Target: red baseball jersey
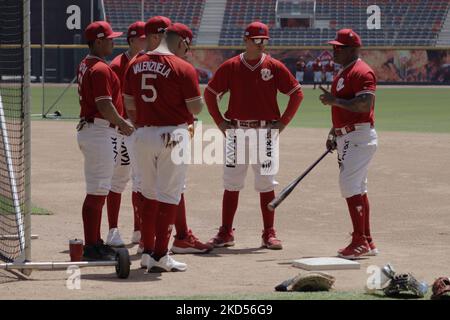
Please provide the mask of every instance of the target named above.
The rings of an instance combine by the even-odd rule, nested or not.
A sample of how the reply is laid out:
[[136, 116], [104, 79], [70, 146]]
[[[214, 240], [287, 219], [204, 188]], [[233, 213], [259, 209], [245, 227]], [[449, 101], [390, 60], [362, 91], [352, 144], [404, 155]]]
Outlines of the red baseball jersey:
[[306, 70], [306, 65], [304, 61], [298, 61], [296, 64], [296, 70], [300, 72], [305, 72]]
[[106, 61], [96, 56], [89, 55], [82, 60], [78, 68], [78, 72], [77, 76], [79, 99], [81, 108], [80, 117], [83, 117], [87, 119], [98, 118], [104, 118], [97, 109], [96, 102], [100, 100], [107, 99], [111, 100], [117, 111], [122, 117], [123, 113], [123, 105], [121, 91], [120, 81], [116, 74], [112, 70], [109, 66]]
[[[375, 95], [376, 87], [376, 77], [373, 70], [365, 62], [360, 59], [358, 59], [348, 66], [340, 70], [338, 74], [336, 75], [332, 84], [331, 92], [335, 97], [348, 100], [356, 97], [362, 94], [371, 94]], [[351, 124], [364, 123], [370, 123], [374, 126], [374, 104], [370, 107], [370, 112], [364, 113], [359, 113], [345, 110], [336, 106], [332, 106], [332, 120], [334, 128], [341, 128]]]
[[302, 88], [295, 78], [283, 63], [265, 54], [264, 53], [259, 61], [246, 61], [243, 53], [226, 61], [219, 67], [211, 80], [208, 84], [207, 89], [217, 96], [230, 91], [230, 97], [228, 107], [224, 117], [228, 119], [245, 120], [280, 120], [280, 112], [277, 100], [277, 94], [278, 90], [286, 95], [290, 95], [296, 91]]
[[328, 72], [334, 72], [335, 68], [335, 66], [333, 62], [328, 63], [325, 67], [325, 71]]
[[129, 62], [130, 62], [131, 58], [128, 53], [128, 51], [123, 52], [125, 53], [120, 54], [114, 58], [110, 64], [111, 69], [115, 72], [122, 84], [123, 78]]
[[312, 68], [314, 72], [321, 71], [322, 71], [322, 63], [320, 62], [314, 62], [312, 66]]
[[[129, 54], [128, 51], [123, 52], [125, 53], [120, 54], [114, 58], [110, 64], [111, 69], [115, 72], [119, 79], [121, 84], [121, 88], [123, 91], [123, 88], [124, 76], [127, 69], [128, 65], [132, 58]], [[124, 107], [124, 113], [123, 115], [125, 119], [128, 119], [128, 116], [126, 112], [126, 109]]]
[[165, 50], [159, 50], [146, 53], [137, 57], [131, 61], [125, 74], [124, 89], [124, 95], [134, 97], [136, 108], [136, 124], [143, 126], [147, 125], [158, 126], [171, 126], [193, 122], [193, 116], [187, 109], [186, 103], [200, 99], [201, 97], [196, 70], [192, 65], [180, 58]]

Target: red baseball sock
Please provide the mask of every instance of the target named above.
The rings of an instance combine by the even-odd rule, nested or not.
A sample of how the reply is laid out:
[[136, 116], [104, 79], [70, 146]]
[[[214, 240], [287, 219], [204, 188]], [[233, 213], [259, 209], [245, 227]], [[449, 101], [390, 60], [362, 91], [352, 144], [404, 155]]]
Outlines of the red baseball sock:
[[110, 191], [107, 197], [107, 210], [109, 226], [109, 229], [116, 228], [117, 228], [118, 224], [118, 219], [121, 201], [121, 193], [116, 193], [112, 191]]
[[132, 192], [132, 201], [134, 216], [134, 231], [142, 230], [141, 229], [141, 212], [144, 199], [143, 198], [142, 194], [139, 192]]
[[82, 213], [84, 232], [85, 241], [85, 245], [94, 245], [101, 239], [100, 234], [100, 229], [102, 213], [102, 209], [106, 198], [106, 196], [102, 196], [94, 195], [87, 194], [84, 201], [82, 209]]
[[177, 205], [170, 204], [161, 202], [157, 202], [159, 203], [159, 212], [156, 223], [156, 230], [155, 248], [153, 257], [157, 260], [166, 255], [168, 250], [168, 246], [173, 226], [175, 222], [177, 211]]
[[365, 231], [364, 233], [369, 242], [373, 241], [372, 240], [370, 229], [370, 209], [369, 200], [366, 192], [364, 195], [362, 195], [364, 209], [365, 221]]
[[141, 205], [141, 216], [142, 222], [141, 235], [141, 239], [144, 245], [144, 251], [149, 251], [153, 252], [155, 245], [155, 232], [156, 222], [159, 210], [158, 201], [154, 200], [146, 199], [148, 198], [143, 197], [143, 202]]
[[274, 216], [275, 212], [270, 211], [267, 207], [267, 206], [275, 197], [275, 192], [273, 191], [269, 191], [271, 192], [260, 193], [260, 203], [262, 214], [264, 226], [264, 229], [273, 228], [274, 224]]
[[358, 194], [346, 199], [353, 226], [354, 234], [354, 235], [359, 236], [363, 236], [365, 231], [364, 222], [365, 222], [364, 207], [362, 196], [362, 195]]
[[178, 239], [182, 239], [186, 236], [188, 232], [188, 228], [186, 218], [186, 210], [185, 205], [184, 194], [181, 194], [181, 198], [180, 202], [177, 207], [177, 210], [175, 223], [176, 235]]
[[239, 195], [239, 191], [231, 191], [225, 190], [223, 195], [222, 212], [222, 225], [230, 230], [232, 229], [233, 222], [234, 218], [238, 205]]

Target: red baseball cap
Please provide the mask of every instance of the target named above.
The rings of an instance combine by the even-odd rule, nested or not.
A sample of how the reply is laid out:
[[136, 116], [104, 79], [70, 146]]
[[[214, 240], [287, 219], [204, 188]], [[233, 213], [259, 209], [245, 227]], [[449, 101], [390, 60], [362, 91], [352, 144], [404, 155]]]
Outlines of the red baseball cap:
[[192, 41], [193, 37], [193, 33], [191, 29], [187, 26], [181, 23], [173, 23], [167, 30], [167, 31], [174, 32], [184, 39], [184, 41], [189, 45]]
[[356, 32], [351, 29], [342, 29], [337, 32], [337, 34], [335, 40], [327, 42], [330, 44], [340, 46], [360, 47], [362, 46], [362, 42], [360, 37]]
[[141, 38], [145, 38], [145, 23], [142, 21], [136, 21], [128, 27], [127, 38], [127, 39], [135, 37]]
[[249, 38], [260, 38], [269, 39], [269, 31], [268, 26], [260, 22], [252, 22], [246, 27], [245, 32], [245, 36]]
[[149, 19], [148, 19], [146, 23], [145, 24], [145, 33], [146, 35], [151, 34], [163, 33], [172, 23], [170, 19], [164, 16], [155, 16]]
[[114, 32], [111, 27], [111, 26], [108, 22], [104, 21], [95, 21], [88, 25], [85, 30], [85, 37], [87, 41], [94, 41], [97, 39], [102, 39], [106, 38], [110, 39], [118, 37], [122, 35], [124, 33], [120, 32]]

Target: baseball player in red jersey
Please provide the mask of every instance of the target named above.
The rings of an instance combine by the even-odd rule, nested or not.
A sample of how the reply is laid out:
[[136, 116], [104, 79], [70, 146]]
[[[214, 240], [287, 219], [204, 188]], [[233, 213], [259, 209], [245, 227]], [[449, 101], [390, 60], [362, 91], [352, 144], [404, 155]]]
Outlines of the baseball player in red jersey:
[[324, 70], [325, 68], [325, 78], [327, 86], [327, 89], [329, 89], [329, 87], [333, 81], [334, 74], [335, 70], [335, 64], [333, 60], [329, 60], [329, 62], [325, 65]]
[[304, 75], [306, 70], [306, 65], [305, 61], [301, 58], [296, 62], [296, 79], [299, 83], [303, 82], [304, 79]]
[[[111, 185], [111, 189], [106, 200], [107, 204], [108, 220], [110, 229], [107, 237], [106, 244], [115, 247], [125, 246], [120, 235], [118, 227], [118, 219], [121, 201], [121, 195], [130, 179], [130, 174], [132, 178], [132, 200], [134, 215], [134, 231], [131, 238], [132, 243], [139, 243], [141, 235], [140, 232], [140, 225], [139, 208], [142, 201], [139, 184], [138, 177], [134, 163], [132, 148], [132, 136], [127, 137], [118, 132], [114, 140], [116, 163]], [[123, 53], [114, 58], [110, 66], [122, 83], [123, 76], [130, 60], [139, 52], [145, 49], [146, 43], [144, 27], [145, 23], [141, 21], [137, 21], [129, 26], [127, 34], [127, 41], [129, 45], [129, 49]], [[127, 118], [126, 111], [123, 116]]]
[[85, 239], [85, 244], [83, 256], [85, 260], [115, 260], [115, 251], [108, 246], [103, 244], [100, 233], [102, 210], [106, 197], [110, 191], [115, 162], [112, 138], [116, 135], [116, 129], [120, 130], [125, 135], [131, 135], [135, 128], [123, 118], [123, 104], [121, 94], [120, 81], [104, 59], [108, 55], [112, 54], [113, 44], [113, 38], [120, 36], [122, 33], [113, 32], [110, 25], [103, 21], [96, 21], [87, 26], [85, 33], [85, 37], [88, 43], [90, 53], [81, 62], [78, 69], [78, 90], [81, 109], [80, 116], [80, 122], [77, 127], [78, 132], [77, 137], [78, 143], [84, 157], [84, 168], [86, 183], [86, 196], [82, 210]]
[[350, 29], [343, 29], [338, 32], [335, 40], [329, 42], [333, 47], [335, 62], [344, 66], [335, 77], [332, 86], [331, 93], [322, 88], [323, 94], [319, 97], [323, 104], [331, 106], [333, 128], [330, 131], [327, 143], [328, 148], [337, 148], [338, 154], [338, 161], [340, 169], [339, 183], [342, 196], [346, 199], [353, 226], [352, 242], [347, 247], [338, 251], [340, 257], [351, 259], [364, 255], [377, 255], [378, 251], [372, 239], [369, 220], [370, 214], [369, 202], [367, 194], [367, 177], [369, 164], [377, 148], [377, 134], [374, 128], [374, 115], [376, 80], [373, 70], [363, 61], [359, 57], [359, 49], [362, 44], [361, 39], [357, 33]]
[[[265, 24], [258, 22], [253, 22], [246, 27], [244, 39], [246, 47], [245, 52], [226, 61], [219, 67], [205, 90], [204, 95], [208, 109], [216, 124], [224, 134], [239, 128], [246, 130], [253, 128], [270, 128], [282, 131], [292, 119], [298, 109], [303, 97], [300, 84], [296, 80], [284, 64], [264, 53], [265, 48], [269, 39], [269, 30]], [[222, 218], [222, 224], [216, 236], [209, 241], [216, 247], [234, 246], [233, 221], [238, 204], [239, 191], [244, 188], [244, 182], [249, 164], [237, 164], [233, 166], [225, 165], [223, 174], [224, 186]], [[275, 198], [274, 188], [277, 183], [274, 175], [261, 175], [261, 163], [251, 165], [255, 175], [255, 188], [260, 194], [260, 202], [264, 226], [262, 234], [262, 246], [271, 249], [282, 249], [282, 243], [276, 236], [274, 225], [274, 212], [267, 210], [267, 204]], [[223, 117], [219, 110], [216, 98], [229, 91], [230, 97], [228, 108]], [[290, 97], [288, 105], [283, 115], [281, 117], [277, 101], [277, 94], [278, 90]]]
[[312, 89], [316, 89], [316, 85], [322, 83], [323, 72], [323, 68], [321, 60], [318, 57], [315, 62], [312, 64], [312, 68], [314, 75], [314, 88]]
[[203, 105], [195, 67], [173, 54], [180, 51], [184, 52], [188, 48], [192, 33], [185, 25], [178, 24], [167, 28], [165, 38], [157, 48], [137, 57], [130, 65], [126, 73], [124, 95], [127, 112], [137, 127], [135, 142], [135, 151], [138, 169], [142, 179], [141, 184], [144, 203], [142, 214], [142, 232], [144, 247], [141, 262], [147, 264], [148, 272], [175, 271], [186, 271], [186, 264], [174, 260], [168, 253], [169, 240], [175, 220], [183, 189], [187, 167], [185, 163], [175, 164], [172, 158], [172, 146], [179, 144], [185, 144], [189, 143], [188, 123], [193, 123], [193, 115], [201, 112]]
[[[201, 242], [188, 227], [186, 216], [186, 209], [184, 195], [185, 186], [184, 186], [177, 212], [175, 223], [176, 234], [171, 249], [172, 253], [208, 253], [213, 247], [206, 243]], [[148, 20], [145, 27], [147, 36], [147, 51], [154, 51], [161, 43], [165, 34], [165, 30], [173, 24], [169, 18], [162, 16], [155, 16]], [[183, 28], [186, 33], [185, 44], [173, 53], [180, 58], [185, 58], [186, 54], [189, 50], [189, 46], [192, 41], [193, 35], [189, 29], [184, 26]], [[142, 243], [138, 249], [138, 253], [142, 253], [144, 249]], [[189, 125], [189, 129], [193, 129], [193, 121]], [[174, 24], [175, 28], [180, 27], [180, 24]]]

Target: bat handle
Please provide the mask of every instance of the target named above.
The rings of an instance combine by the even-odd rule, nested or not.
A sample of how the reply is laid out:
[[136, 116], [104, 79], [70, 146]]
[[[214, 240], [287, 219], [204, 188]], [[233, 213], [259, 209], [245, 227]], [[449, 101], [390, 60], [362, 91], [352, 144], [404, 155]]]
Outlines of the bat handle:
[[268, 210], [270, 210], [272, 212], [275, 210], [276, 206], [274, 202], [275, 201], [271, 201], [267, 206]]

